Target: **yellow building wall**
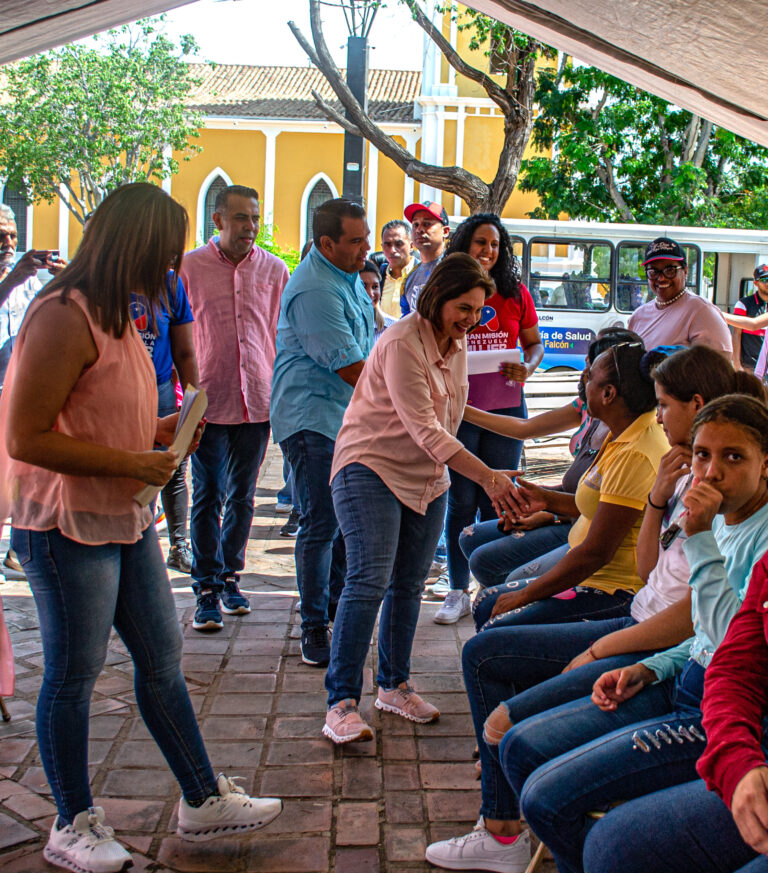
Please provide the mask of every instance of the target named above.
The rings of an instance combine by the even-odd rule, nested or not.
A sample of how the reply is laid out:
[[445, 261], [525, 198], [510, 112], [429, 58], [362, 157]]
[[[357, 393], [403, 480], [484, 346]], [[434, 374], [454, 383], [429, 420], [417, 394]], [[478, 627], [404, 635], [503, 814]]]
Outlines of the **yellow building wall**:
[[[51, 250], [60, 249], [59, 242], [58, 222], [59, 214], [59, 198], [49, 204], [44, 202], [34, 205], [31, 248], [42, 250], [46, 249]], [[68, 252], [62, 252], [62, 257], [68, 258]]]
[[171, 179], [171, 195], [187, 209], [190, 221], [190, 229], [188, 237], [188, 247], [193, 248], [202, 243], [202, 228], [196, 229], [198, 199], [202, 184], [212, 171], [219, 168], [227, 174], [234, 184], [241, 184], [256, 188], [261, 194], [264, 184], [264, 164], [266, 144], [264, 135], [258, 131], [234, 128], [230, 130], [218, 130], [204, 129], [196, 142], [204, 150], [187, 161], [181, 160], [182, 156], [178, 153], [174, 156], [180, 160], [180, 172]]
[[[378, 167], [379, 171], [377, 191], [377, 214], [376, 227], [371, 227], [371, 247], [373, 251], [380, 250], [381, 228], [389, 220], [403, 218], [405, 175], [392, 160], [379, 153]], [[400, 145], [405, 146], [405, 141], [398, 137], [396, 139]]]
[[305, 243], [300, 238], [302, 197], [307, 185], [313, 177], [322, 172], [331, 179], [338, 192], [342, 191], [343, 133], [303, 133], [283, 132], [276, 139], [275, 199], [274, 224], [276, 230], [275, 238], [280, 245], [300, 248]]

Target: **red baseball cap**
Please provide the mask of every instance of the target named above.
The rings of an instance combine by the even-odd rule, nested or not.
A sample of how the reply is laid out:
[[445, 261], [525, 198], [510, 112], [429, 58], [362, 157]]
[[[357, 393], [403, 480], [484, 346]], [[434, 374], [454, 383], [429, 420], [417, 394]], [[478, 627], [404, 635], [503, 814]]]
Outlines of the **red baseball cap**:
[[434, 201], [426, 200], [421, 203], [414, 203], [406, 207], [404, 211], [405, 218], [409, 221], [413, 221], [414, 214], [419, 211], [427, 211], [436, 218], [445, 226], [449, 226], [449, 221], [447, 213], [441, 204]]

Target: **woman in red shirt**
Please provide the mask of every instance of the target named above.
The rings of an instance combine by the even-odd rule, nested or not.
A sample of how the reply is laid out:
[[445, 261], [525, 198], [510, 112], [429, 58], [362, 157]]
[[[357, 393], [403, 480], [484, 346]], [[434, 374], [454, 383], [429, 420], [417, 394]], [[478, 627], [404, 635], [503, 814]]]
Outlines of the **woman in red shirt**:
[[[516, 350], [519, 343], [522, 348], [522, 361], [504, 364], [503, 372], [469, 376], [468, 404], [482, 410], [523, 418], [528, 417], [522, 386], [543, 358], [543, 347], [538, 329], [538, 320], [533, 299], [522, 281], [519, 261], [513, 254], [511, 240], [498, 215], [480, 212], [463, 221], [453, 234], [446, 255], [456, 252], [467, 252], [488, 272], [496, 284], [497, 292], [486, 301], [480, 324], [468, 337], [468, 352], [505, 349]], [[464, 528], [474, 522], [479, 509], [481, 521], [497, 517], [487, 497], [476, 483], [451, 470], [446, 527], [448, 570], [451, 590], [433, 619], [439, 624], [453, 623], [470, 612], [469, 588], [469, 565], [459, 546], [459, 536]], [[467, 449], [493, 468], [516, 469], [521, 456], [522, 442], [496, 434], [465, 421], [460, 426], [457, 436]]]

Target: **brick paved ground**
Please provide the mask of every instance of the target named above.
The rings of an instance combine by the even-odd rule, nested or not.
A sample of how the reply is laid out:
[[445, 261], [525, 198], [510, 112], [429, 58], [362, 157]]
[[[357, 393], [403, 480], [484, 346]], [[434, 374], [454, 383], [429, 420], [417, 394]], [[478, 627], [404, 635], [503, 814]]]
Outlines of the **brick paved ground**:
[[[262, 471], [242, 588], [250, 595], [253, 611], [246, 617], [225, 617], [225, 630], [209, 636], [191, 629], [194, 600], [185, 576], [170, 577], [185, 636], [183, 668], [214, 767], [240, 777], [248, 791], [285, 798], [284, 814], [255, 836], [196, 845], [181, 842], [172, 834], [177, 793], [175, 782], [139, 717], [132, 686], [132, 667], [122, 643], [114, 636], [91, 706], [90, 759], [94, 796], [133, 855], [136, 871], [218, 871], [280, 873], [314, 872], [359, 873], [435, 870], [423, 861], [426, 843], [469, 831], [476, 820], [480, 793], [471, 756], [474, 738], [460, 674], [460, 645], [474, 632], [469, 618], [453, 626], [437, 626], [431, 621], [438, 604], [424, 601], [412, 659], [414, 685], [444, 713], [436, 724], [419, 726], [373, 709], [371, 662], [360, 707], [376, 731], [376, 742], [335, 748], [319, 735], [325, 709], [323, 671], [304, 666], [298, 656], [298, 629], [292, 541], [277, 535], [284, 519], [272, 513], [281, 470], [279, 454], [272, 447]], [[16, 656], [17, 694], [7, 702], [13, 721], [0, 725], [0, 868], [5, 873], [51, 871], [41, 852], [55, 812], [41, 767], [34, 732], [34, 704], [41, 680], [42, 654], [36, 611], [25, 581], [0, 584]], [[554, 871], [554, 864], [545, 861], [541, 873]]]

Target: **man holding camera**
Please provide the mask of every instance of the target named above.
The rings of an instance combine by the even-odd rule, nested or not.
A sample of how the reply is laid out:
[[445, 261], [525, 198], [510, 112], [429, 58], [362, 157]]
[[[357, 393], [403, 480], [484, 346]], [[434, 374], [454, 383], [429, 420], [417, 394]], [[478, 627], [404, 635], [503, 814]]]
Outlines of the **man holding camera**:
[[58, 257], [58, 252], [31, 249], [24, 253], [17, 263], [13, 264], [18, 242], [18, 235], [14, 212], [7, 206], [0, 203], [0, 386], [1, 390], [15, 339], [28, 305], [42, 286], [37, 277], [38, 270], [46, 269], [55, 274], [63, 269], [66, 263]]
[[[0, 204], [0, 388], [1, 392], [15, 340], [28, 305], [43, 286], [37, 278], [37, 271], [44, 268], [55, 274], [63, 269], [66, 263], [58, 257], [58, 252], [31, 249], [24, 253], [17, 263], [13, 264], [18, 242], [18, 235], [14, 212], [6, 204]], [[2, 563], [8, 569], [23, 575], [23, 570], [13, 551], [9, 550]]]

